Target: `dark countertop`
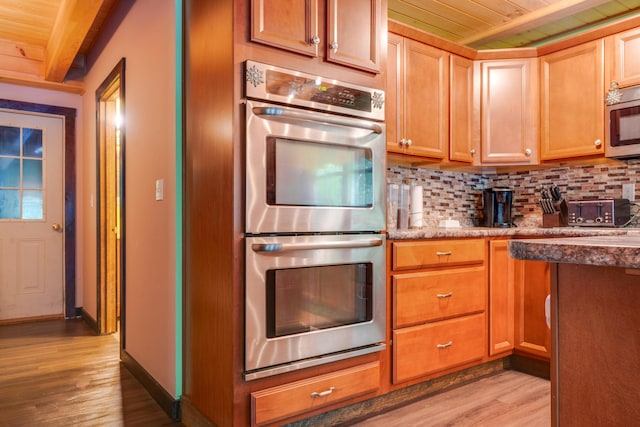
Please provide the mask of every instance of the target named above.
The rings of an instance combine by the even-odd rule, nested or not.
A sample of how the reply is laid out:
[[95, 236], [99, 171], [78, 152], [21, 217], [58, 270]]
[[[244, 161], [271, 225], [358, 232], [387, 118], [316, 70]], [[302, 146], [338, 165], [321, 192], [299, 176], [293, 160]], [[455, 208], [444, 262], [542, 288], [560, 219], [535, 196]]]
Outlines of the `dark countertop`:
[[472, 227], [468, 228], [427, 228], [389, 231], [387, 235], [389, 240], [432, 239], [445, 238], [467, 238], [510, 237], [509, 248], [510, 256], [517, 259], [579, 264], [632, 268], [640, 268], [640, 228], [604, 228], [576, 227], [540, 228], [503, 228]]
[[640, 234], [636, 231], [622, 236], [605, 236], [573, 237], [542, 239], [510, 240], [509, 245], [509, 255], [516, 259], [545, 261], [553, 262], [631, 268], [640, 268]]
[[574, 227], [536, 228], [522, 228], [518, 227], [506, 228], [473, 227], [453, 228], [433, 228], [425, 227], [419, 229], [397, 230], [387, 231], [387, 237], [391, 240], [426, 239], [449, 238], [457, 238], [510, 237], [514, 238], [521, 237], [568, 237], [591, 236], [614, 236], [627, 235], [635, 233], [640, 236], [640, 228], [616, 228]]

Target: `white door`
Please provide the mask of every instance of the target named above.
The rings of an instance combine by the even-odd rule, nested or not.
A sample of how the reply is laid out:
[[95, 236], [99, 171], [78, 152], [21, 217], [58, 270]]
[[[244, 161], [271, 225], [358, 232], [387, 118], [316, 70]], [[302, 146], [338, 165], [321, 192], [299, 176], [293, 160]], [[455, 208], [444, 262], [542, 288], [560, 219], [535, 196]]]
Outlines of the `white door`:
[[0, 320], [62, 315], [64, 311], [64, 291], [63, 268], [64, 259], [63, 171], [64, 117], [0, 110]]

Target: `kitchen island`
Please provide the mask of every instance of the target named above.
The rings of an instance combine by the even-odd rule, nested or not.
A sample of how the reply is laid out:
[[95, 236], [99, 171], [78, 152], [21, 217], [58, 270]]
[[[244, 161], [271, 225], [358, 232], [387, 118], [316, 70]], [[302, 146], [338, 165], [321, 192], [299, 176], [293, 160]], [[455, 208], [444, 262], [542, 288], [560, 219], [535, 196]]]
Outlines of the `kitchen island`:
[[551, 356], [552, 406], [552, 425], [571, 426], [636, 425], [640, 417], [640, 310], [640, 235], [633, 232], [623, 236], [601, 236], [514, 240], [509, 242], [509, 255], [516, 259], [546, 261], [551, 262], [551, 310], [552, 352]]

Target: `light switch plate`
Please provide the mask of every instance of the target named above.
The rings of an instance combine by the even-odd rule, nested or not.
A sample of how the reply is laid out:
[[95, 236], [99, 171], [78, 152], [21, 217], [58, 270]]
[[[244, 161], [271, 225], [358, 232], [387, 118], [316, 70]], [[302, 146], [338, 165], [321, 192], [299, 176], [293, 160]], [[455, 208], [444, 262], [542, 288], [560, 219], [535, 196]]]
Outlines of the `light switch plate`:
[[158, 179], [157, 181], [156, 179], [155, 194], [155, 201], [159, 201], [163, 200], [164, 196], [164, 179]]

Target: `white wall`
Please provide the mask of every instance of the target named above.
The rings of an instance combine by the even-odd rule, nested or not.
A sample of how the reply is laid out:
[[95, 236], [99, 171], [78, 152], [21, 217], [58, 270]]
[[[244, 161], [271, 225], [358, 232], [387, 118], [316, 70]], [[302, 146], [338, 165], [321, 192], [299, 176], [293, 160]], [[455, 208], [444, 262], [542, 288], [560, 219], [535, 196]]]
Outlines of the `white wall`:
[[[82, 138], [86, 143], [80, 160], [84, 166], [83, 174], [84, 188], [78, 199], [86, 212], [82, 219], [84, 255], [84, 268], [80, 276], [84, 281], [84, 308], [91, 316], [96, 316], [96, 255], [95, 210], [89, 203], [96, 193], [95, 92], [122, 57], [126, 59], [125, 82], [125, 244], [125, 279], [126, 351], [139, 363], [172, 395], [177, 397], [176, 346], [176, 306], [175, 225], [176, 187], [175, 183], [176, 85], [175, 0], [136, 0], [96, 59], [85, 78], [86, 92], [83, 98], [83, 115]], [[155, 183], [156, 179], [164, 179], [164, 201], [155, 201]]]

